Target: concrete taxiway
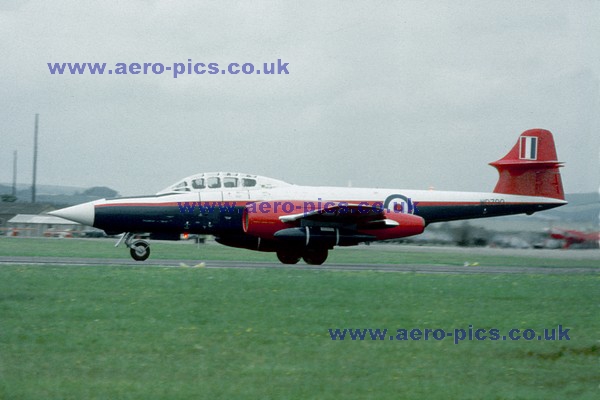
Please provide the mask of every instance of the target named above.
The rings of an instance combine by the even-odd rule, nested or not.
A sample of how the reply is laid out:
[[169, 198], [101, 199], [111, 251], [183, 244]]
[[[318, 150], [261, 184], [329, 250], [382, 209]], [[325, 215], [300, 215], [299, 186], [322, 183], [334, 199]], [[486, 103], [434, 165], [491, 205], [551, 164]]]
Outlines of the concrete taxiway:
[[252, 262], [208, 260], [164, 259], [149, 259], [143, 262], [138, 262], [131, 259], [121, 258], [87, 258], [53, 257], [0, 256], [0, 266], [4, 264], [61, 266], [108, 266], [180, 268], [200, 267], [204, 268], [265, 269], [293, 269], [339, 271], [370, 271], [431, 274], [600, 274], [600, 268], [588, 267], [537, 267], [515, 266], [458, 266], [415, 264], [342, 264], [328, 263], [318, 266], [300, 263], [295, 265], [284, 265], [277, 262]]

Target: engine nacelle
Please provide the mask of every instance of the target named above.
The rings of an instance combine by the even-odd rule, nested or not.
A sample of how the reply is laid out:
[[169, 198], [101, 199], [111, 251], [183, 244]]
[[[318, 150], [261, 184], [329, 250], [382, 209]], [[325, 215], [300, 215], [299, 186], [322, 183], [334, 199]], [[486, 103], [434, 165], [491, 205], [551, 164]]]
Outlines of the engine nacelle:
[[253, 203], [245, 207], [242, 218], [242, 225], [245, 233], [262, 238], [269, 239], [273, 239], [275, 232], [290, 227], [290, 225], [279, 220], [279, 217], [283, 215], [290, 215], [280, 207], [274, 207], [274, 203], [278, 204], [281, 202], [261, 202], [259, 203]]

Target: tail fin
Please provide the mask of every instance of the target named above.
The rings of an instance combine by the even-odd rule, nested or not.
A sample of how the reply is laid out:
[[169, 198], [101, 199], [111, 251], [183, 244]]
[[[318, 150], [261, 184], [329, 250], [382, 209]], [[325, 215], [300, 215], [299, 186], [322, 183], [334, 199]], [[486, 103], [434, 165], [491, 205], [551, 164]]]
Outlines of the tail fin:
[[564, 200], [564, 195], [561, 177], [559, 169], [563, 164], [558, 161], [553, 137], [551, 131], [540, 129], [531, 129], [522, 133], [515, 145], [504, 158], [491, 163], [499, 172], [499, 179], [494, 190], [495, 193], [548, 197]]

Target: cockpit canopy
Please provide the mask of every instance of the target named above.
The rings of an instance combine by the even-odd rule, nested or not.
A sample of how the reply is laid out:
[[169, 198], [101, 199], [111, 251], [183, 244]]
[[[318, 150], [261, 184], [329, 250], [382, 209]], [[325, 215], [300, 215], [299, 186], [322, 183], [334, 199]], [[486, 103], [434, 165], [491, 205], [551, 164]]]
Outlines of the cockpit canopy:
[[266, 177], [239, 173], [221, 172], [213, 172], [209, 173], [201, 173], [187, 177], [176, 183], [160, 191], [157, 194], [219, 190], [245, 190], [268, 189], [285, 186], [291, 186], [288, 183], [278, 180]]

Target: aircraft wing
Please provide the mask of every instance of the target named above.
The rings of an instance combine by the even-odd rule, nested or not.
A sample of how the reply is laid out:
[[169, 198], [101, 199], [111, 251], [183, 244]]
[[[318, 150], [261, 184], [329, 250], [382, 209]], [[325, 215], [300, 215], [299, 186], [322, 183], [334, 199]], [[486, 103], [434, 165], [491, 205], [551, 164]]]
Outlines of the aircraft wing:
[[[272, 201], [248, 205], [243, 216], [243, 228], [245, 233], [268, 240], [274, 240], [290, 244], [307, 246], [311, 243], [332, 247], [336, 245], [347, 246], [369, 241], [401, 238], [422, 233], [426, 224], [422, 217], [416, 215], [388, 210], [382, 207], [366, 203], [355, 204], [327, 202], [323, 206], [313, 210], [305, 210], [300, 213], [287, 213], [280, 207], [280, 211], [266, 212], [270, 209], [274, 210], [281, 203]], [[290, 202], [294, 206], [294, 210], [302, 210], [305, 203], [301, 201]]]
[[400, 225], [397, 221], [386, 218], [385, 213], [383, 208], [374, 207], [362, 204], [350, 204], [346, 205], [337, 205], [295, 214], [279, 216], [279, 221], [286, 223], [295, 223], [299, 222], [303, 226], [354, 226], [358, 229], [378, 229], [394, 227]]

